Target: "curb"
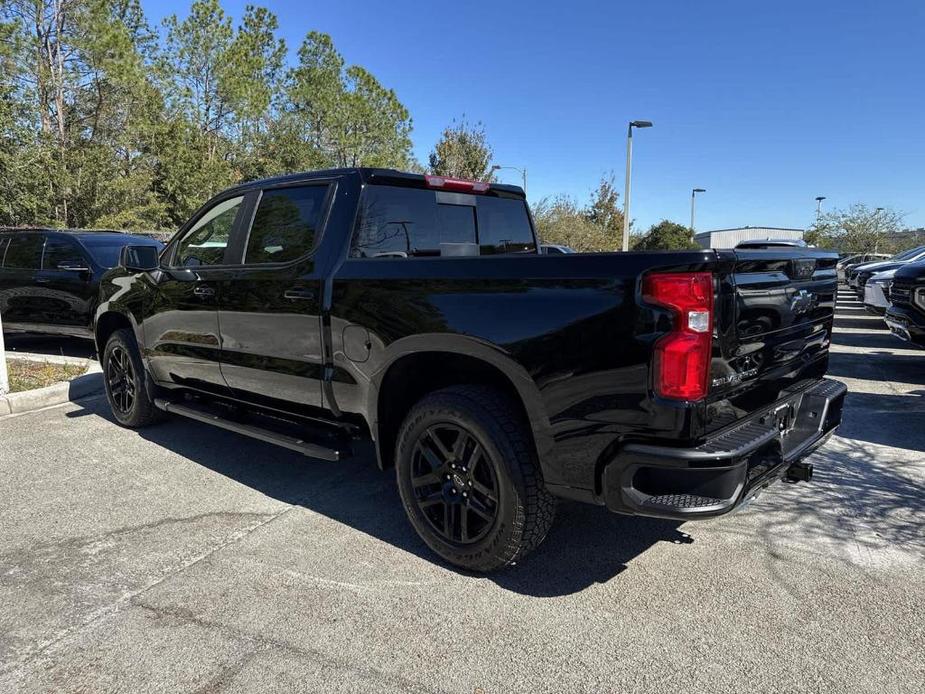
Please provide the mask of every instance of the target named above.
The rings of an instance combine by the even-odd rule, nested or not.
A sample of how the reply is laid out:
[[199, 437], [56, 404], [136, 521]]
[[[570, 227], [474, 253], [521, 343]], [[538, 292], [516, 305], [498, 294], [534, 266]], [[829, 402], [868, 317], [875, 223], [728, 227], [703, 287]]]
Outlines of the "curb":
[[101, 368], [98, 362], [90, 360], [87, 369], [84, 374], [71, 380], [32, 390], [14, 393], [9, 393], [0, 397], [0, 418], [15, 414], [20, 414], [80, 399], [103, 391], [103, 377]]

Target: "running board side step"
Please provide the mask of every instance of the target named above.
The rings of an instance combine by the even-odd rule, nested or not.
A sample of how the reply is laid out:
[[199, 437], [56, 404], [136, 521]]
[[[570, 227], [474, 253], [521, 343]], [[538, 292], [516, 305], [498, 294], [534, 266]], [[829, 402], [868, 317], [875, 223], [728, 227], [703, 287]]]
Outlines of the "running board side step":
[[207, 411], [157, 398], [154, 402], [155, 406], [162, 411], [178, 415], [276, 445], [301, 453], [306, 456], [329, 461], [337, 461], [341, 460], [349, 455], [347, 451], [316, 444], [258, 427], [233, 421]]

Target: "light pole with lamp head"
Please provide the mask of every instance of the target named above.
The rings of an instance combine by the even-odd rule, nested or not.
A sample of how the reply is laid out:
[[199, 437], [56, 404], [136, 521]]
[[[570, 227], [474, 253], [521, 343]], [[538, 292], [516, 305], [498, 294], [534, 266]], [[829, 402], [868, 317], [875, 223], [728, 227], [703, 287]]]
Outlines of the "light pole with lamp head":
[[525, 195], [527, 190], [527, 172], [526, 168], [520, 168], [512, 166], [492, 165], [491, 170], [492, 173], [499, 170], [504, 169], [511, 169], [517, 171], [521, 174], [522, 178], [522, 185]]
[[649, 121], [635, 120], [629, 122], [628, 129], [626, 151], [626, 168], [624, 202], [624, 214], [622, 248], [623, 252], [628, 251], [628, 246], [630, 219], [631, 172], [632, 150], [632, 142], [633, 128], [645, 128], [652, 127], [653, 123]]
[[695, 204], [696, 194], [706, 192], [706, 189], [700, 188], [693, 188], [691, 196], [691, 205], [690, 228], [690, 232], [691, 240], [694, 241], [695, 227]]
[[821, 211], [822, 203], [826, 198], [825, 196], [817, 196], [815, 199], [817, 204], [816, 215], [817, 224], [821, 215]]
[[881, 226], [880, 221], [880, 213], [884, 211], [884, 207], [877, 207], [875, 210], [875, 253], [879, 251], [880, 235], [880, 230]]

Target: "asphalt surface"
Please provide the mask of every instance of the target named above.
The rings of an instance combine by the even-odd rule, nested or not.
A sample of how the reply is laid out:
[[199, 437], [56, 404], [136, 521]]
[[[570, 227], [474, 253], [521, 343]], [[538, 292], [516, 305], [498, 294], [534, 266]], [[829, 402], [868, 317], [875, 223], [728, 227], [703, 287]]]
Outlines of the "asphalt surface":
[[392, 476], [378, 472], [369, 454], [338, 464], [309, 460], [258, 442], [178, 419], [135, 433], [114, 425], [100, 397], [0, 421], [0, 692], [222, 692], [344, 691], [499, 692], [921, 692], [925, 687], [925, 397], [925, 352], [907, 349], [844, 294], [838, 318], [830, 372], [851, 388], [842, 429], [814, 458], [817, 478], [810, 484], [777, 484], [740, 512], [718, 519], [683, 524], [615, 516], [599, 508], [564, 503], [548, 541], [521, 565], [492, 577], [466, 575], [438, 562], [416, 538], [403, 516]]

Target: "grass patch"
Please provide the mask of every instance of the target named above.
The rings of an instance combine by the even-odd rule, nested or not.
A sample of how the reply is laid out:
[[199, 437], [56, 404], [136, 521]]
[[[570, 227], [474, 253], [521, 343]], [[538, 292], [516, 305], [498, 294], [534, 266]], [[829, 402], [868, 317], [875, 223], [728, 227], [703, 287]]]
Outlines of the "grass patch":
[[8, 359], [7, 364], [9, 378], [10, 392], [19, 392], [44, 387], [62, 381], [68, 381], [86, 372], [86, 366], [73, 364], [58, 364], [18, 359]]

